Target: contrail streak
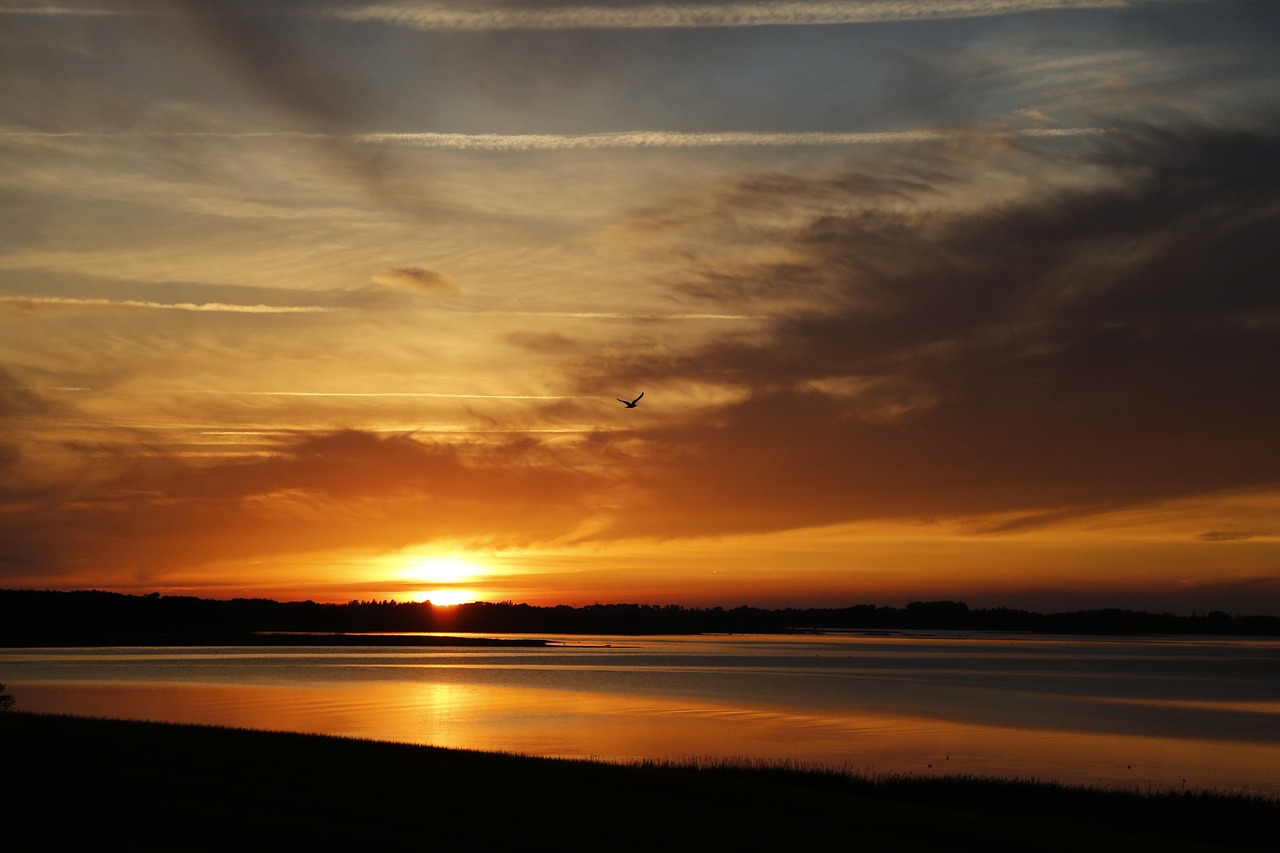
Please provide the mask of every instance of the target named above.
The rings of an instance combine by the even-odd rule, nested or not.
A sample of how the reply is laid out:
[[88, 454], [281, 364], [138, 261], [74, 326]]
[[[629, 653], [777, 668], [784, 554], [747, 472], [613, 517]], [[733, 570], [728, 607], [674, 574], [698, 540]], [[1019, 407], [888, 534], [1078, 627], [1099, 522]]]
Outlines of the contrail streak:
[[287, 306], [251, 305], [224, 303], [170, 303], [136, 300], [117, 300], [101, 298], [40, 297], [0, 295], [0, 302], [24, 305], [77, 306], [211, 312], [264, 314], [327, 313], [345, 310], [340, 308], [317, 306]]
[[728, 28], [762, 26], [811, 26], [996, 16], [1040, 11], [1120, 8], [1137, 4], [1132, 0], [854, 0], [822, 2], [738, 3], [710, 4], [639, 4], [627, 6], [557, 6], [531, 9], [502, 7], [485, 9], [452, 8], [438, 3], [376, 3], [314, 13], [320, 17], [439, 31], [704, 28]]
[[634, 148], [683, 148], [837, 146], [928, 142], [970, 137], [1027, 138], [1047, 138], [1092, 135], [1102, 133], [1100, 128], [1066, 128], [1062, 129], [1030, 129], [988, 132], [952, 129], [875, 132], [690, 132], [644, 131], [586, 134], [515, 134], [387, 133], [357, 135], [356, 141], [370, 143], [387, 143], [417, 147], [465, 150], [511, 151]]
[[99, 7], [67, 5], [60, 6], [50, 5], [37, 6], [0, 7], [0, 14], [19, 16], [64, 16], [87, 17], [140, 17], [154, 13], [134, 8], [114, 9]]
[[[874, 132], [704, 132], [634, 131], [580, 134], [473, 134], [425, 132], [369, 133], [344, 138], [363, 144], [383, 144], [432, 149], [507, 152], [594, 149], [675, 149], [741, 147], [799, 147], [921, 143], [972, 138], [1053, 138], [1097, 135], [1107, 132], [1101, 128], [1038, 128], [1007, 130], [985, 130], [945, 128]], [[0, 138], [29, 139], [63, 138], [110, 139], [167, 138], [254, 139], [267, 138], [336, 138], [324, 134], [285, 132], [75, 132], [1, 131]]]
[[771, 315], [708, 313], [645, 313], [623, 312], [582, 311], [488, 310], [473, 311], [469, 313], [489, 315], [542, 317], [556, 317], [574, 319], [611, 319], [633, 321], [694, 320], [764, 320], [777, 319]]
[[[757, 2], [710, 4], [644, 4], [617, 6], [566, 5], [537, 8], [506, 7], [466, 8], [443, 2], [358, 3], [349, 7], [314, 10], [303, 7], [251, 10], [247, 7], [237, 13], [245, 17], [294, 17], [378, 24], [433, 31], [713, 28], [850, 25], [897, 21], [936, 20], [996, 16], [1059, 10], [1093, 10], [1192, 2], [1208, 2], [1204, 0], [833, 0], [800, 2]], [[57, 5], [2, 7], [0, 14], [30, 16], [75, 16], [168, 17], [174, 12], [164, 3], [145, 4], [128, 8], [112, 8], [110, 4], [90, 5]]]
[[172, 393], [193, 394], [204, 394], [222, 396], [306, 397], [333, 398], [421, 398], [444, 399], [494, 399], [529, 400], [591, 399], [585, 395], [492, 394], [425, 392], [323, 392], [301, 391], [220, 391], [186, 390]]
[[291, 131], [249, 131], [243, 132], [209, 131], [60, 131], [4, 130], [0, 132], [0, 138], [58, 139], [62, 138], [75, 139], [226, 139], [291, 138], [306, 139], [331, 139], [336, 137], [326, 133]]

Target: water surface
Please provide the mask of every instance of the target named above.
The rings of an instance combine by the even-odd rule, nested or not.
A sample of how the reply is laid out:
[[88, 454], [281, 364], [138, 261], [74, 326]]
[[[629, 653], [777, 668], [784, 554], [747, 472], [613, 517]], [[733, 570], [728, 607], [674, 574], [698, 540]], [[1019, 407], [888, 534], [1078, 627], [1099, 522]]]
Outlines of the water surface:
[[1131, 788], [1193, 788], [1280, 794], [1280, 641], [1194, 638], [1066, 639], [1027, 636], [921, 634], [908, 636], [547, 637], [547, 648], [457, 647], [267, 647], [0, 649], [0, 678], [25, 710], [288, 730], [550, 756], [611, 760], [724, 758], [793, 761], [867, 772], [995, 775]]

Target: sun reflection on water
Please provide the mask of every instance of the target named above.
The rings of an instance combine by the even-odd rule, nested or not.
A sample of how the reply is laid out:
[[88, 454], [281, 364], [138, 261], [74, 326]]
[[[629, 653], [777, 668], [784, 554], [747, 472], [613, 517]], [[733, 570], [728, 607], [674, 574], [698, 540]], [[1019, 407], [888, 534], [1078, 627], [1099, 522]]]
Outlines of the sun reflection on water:
[[1277, 794], [1280, 786], [1258, 783], [1271, 778], [1280, 750], [1276, 745], [1029, 729], [1021, 730], [891, 714], [859, 713], [816, 716], [769, 708], [746, 709], [669, 697], [633, 697], [467, 683], [374, 682], [340, 687], [223, 686], [203, 684], [25, 685], [22, 692], [26, 710], [300, 731], [456, 748], [626, 762], [644, 759], [784, 761], [872, 774], [997, 775], [1116, 787], [1243, 788]]
[[[297, 731], [563, 758], [793, 761], [861, 772], [1008, 776], [1104, 786], [1238, 790], [1280, 795], [1280, 699], [1272, 674], [1277, 646], [1204, 643], [1186, 648], [1129, 640], [1118, 657], [1115, 642], [1005, 638], [990, 648], [967, 639], [823, 637], [548, 638], [549, 647], [338, 648], [62, 649], [10, 650], [0, 655], [0, 667], [22, 711], [111, 716]], [[1089, 648], [1106, 652], [1090, 662], [1080, 656]]]

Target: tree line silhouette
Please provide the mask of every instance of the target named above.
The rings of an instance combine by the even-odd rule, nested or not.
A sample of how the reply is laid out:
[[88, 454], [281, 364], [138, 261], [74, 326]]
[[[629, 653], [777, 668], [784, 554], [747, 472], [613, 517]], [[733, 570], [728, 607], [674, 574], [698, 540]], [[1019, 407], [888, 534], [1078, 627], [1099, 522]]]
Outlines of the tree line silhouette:
[[[0, 590], [0, 646], [46, 645], [221, 644], [242, 642], [313, 643], [306, 635], [381, 633], [589, 634], [791, 633], [925, 630], [1029, 632], [1063, 634], [1182, 634], [1242, 636], [1280, 636], [1280, 616], [1234, 616], [1221, 611], [1187, 616], [1116, 609], [1104, 609], [1045, 614], [1009, 608], [975, 609], [956, 601], [915, 601], [902, 608], [864, 604], [841, 608], [691, 608], [678, 605], [610, 604], [539, 606], [509, 602], [480, 602], [444, 607], [425, 602], [353, 601], [341, 604], [250, 599], [214, 600], [186, 596], [136, 595], [97, 591]], [[430, 642], [426, 640], [379, 638], [378, 642]], [[350, 637], [347, 641], [371, 642], [369, 637]]]

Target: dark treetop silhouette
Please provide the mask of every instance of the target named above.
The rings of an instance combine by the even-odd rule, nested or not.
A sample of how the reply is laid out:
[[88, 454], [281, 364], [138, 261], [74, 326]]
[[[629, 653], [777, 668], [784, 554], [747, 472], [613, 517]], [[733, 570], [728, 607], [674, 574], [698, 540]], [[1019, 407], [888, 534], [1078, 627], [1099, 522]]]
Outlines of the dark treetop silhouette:
[[[1233, 616], [1221, 611], [1184, 616], [1109, 609], [1047, 615], [1007, 608], [973, 609], [957, 601], [919, 601], [902, 608], [865, 604], [839, 608], [765, 610], [751, 607], [687, 608], [679, 605], [613, 604], [538, 606], [508, 602], [477, 602], [440, 609], [429, 603], [361, 601], [335, 604], [257, 599], [209, 600], [186, 596], [132, 595], [101, 591], [0, 590], [0, 647], [63, 645], [266, 644], [337, 644], [342, 633], [351, 644], [460, 644], [458, 638], [372, 638], [370, 632], [497, 634], [663, 634], [934, 630], [1012, 631], [1057, 634], [1174, 634], [1280, 636], [1280, 616]], [[474, 644], [545, 644], [543, 639], [474, 637]]]

